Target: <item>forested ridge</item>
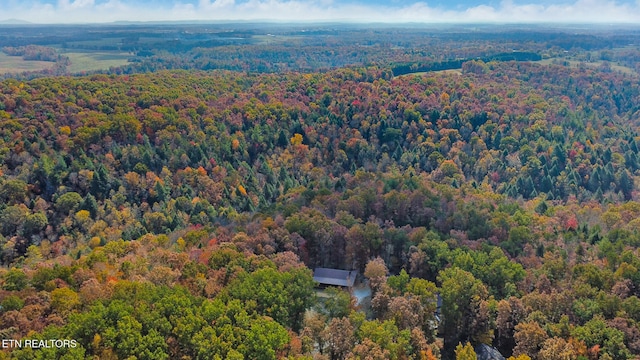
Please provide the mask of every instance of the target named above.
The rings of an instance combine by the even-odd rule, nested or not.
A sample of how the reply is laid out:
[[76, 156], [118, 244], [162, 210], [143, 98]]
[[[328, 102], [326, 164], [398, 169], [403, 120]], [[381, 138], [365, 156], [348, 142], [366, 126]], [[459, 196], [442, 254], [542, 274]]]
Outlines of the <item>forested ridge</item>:
[[[639, 173], [640, 84], [636, 76], [593, 68], [513, 62], [467, 61], [460, 72], [396, 76], [386, 67], [350, 67], [319, 73], [260, 74], [222, 71], [161, 71], [147, 74], [41, 78], [25, 82], [10, 79], [0, 82], [0, 232], [1, 254], [0, 327], [5, 339], [76, 339], [77, 348], [3, 349], [0, 358], [35, 359], [125, 359], [275, 359], [471, 359], [472, 346], [487, 344], [516, 359], [632, 359], [640, 355], [639, 202], [635, 184]], [[373, 292], [370, 304], [358, 308], [345, 292], [327, 290], [334, 295], [324, 300], [314, 296], [313, 267], [356, 269], [367, 278]], [[436, 293], [442, 299], [442, 309], [436, 309]]]
[[[119, 74], [130, 74], [168, 70], [227, 70], [257, 73], [324, 72], [344, 67], [365, 66], [378, 66], [392, 69], [395, 75], [409, 72], [458, 68], [467, 60], [480, 59], [484, 61], [537, 60], [574, 61], [589, 65], [597, 65], [604, 61], [607, 66], [618, 66], [635, 73], [640, 72], [638, 63], [640, 36], [635, 26], [580, 26], [566, 25], [549, 26], [532, 24], [453, 26], [447, 25], [417, 26], [413, 24], [364, 24], [310, 23], [306, 24], [221, 22], [217, 23], [146, 23], [116, 24], [0, 26], [0, 79], [10, 78], [29, 79], [62, 75]], [[33, 60], [47, 60], [49, 64], [34, 64]]]

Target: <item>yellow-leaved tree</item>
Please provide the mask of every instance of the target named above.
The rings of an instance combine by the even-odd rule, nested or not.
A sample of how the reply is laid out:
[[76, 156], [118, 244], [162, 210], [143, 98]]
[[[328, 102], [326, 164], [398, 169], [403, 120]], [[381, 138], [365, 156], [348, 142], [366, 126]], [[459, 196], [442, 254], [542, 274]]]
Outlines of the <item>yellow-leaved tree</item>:
[[472, 346], [468, 341], [464, 346], [460, 343], [457, 346], [455, 350], [456, 360], [477, 360], [477, 355], [474, 350]]

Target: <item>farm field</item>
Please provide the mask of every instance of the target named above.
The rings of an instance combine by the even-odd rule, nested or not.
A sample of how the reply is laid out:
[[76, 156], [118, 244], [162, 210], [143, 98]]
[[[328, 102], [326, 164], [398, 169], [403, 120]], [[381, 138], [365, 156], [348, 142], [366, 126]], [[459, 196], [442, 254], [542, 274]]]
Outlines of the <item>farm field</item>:
[[53, 67], [54, 64], [52, 62], [42, 61], [30, 61], [24, 60], [18, 56], [9, 56], [1, 52], [0, 53], [0, 74], [9, 73], [19, 73], [27, 71], [39, 71]]
[[62, 52], [61, 54], [69, 57], [71, 64], [68, 68], [69, 73], [74, 73], [87, 72], [101, 70], [107, 70], [112, 67], [118, 67], [128, 64], [128, 60], [133, 56], [129, 53], [100, 51], [87, 51], [83, 52]]

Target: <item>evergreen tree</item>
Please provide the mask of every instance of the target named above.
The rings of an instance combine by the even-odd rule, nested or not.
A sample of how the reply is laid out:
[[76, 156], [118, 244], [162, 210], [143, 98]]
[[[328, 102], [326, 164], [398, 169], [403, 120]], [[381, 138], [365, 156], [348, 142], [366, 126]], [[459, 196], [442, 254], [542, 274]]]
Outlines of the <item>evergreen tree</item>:
[[619, 181], [618, 187], [619, 191], [621, 191], [625, 198], [625, 200], [630, 200], [632, 197], [632, 192], [634, 187], [633, 180], [629, 174], [627, 170], [622, 170]]
[[105, 167], [101, 164], [99, 164], [93, 174], [93, 177], [91, 181], [90, 188], [91, 193], [99, 199], [103, 199], [107, 197], [109, 193], [110, 189], [109, 176], [107, 171]]

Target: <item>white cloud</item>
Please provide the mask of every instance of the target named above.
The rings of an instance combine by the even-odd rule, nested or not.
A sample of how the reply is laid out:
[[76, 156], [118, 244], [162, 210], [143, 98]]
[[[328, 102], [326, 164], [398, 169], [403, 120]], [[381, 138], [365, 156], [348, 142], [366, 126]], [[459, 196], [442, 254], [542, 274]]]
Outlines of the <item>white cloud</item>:
[[95, 4], [93, 0], [58, 0], [57, 7], [61, 10], [70, 11], [83, 8], [90, 8], [94, 6]]
[[198, 9], [201, 10], [207, 10], [225, 8], [231, 8], [235, 4], [235, 0], [213, 0], [215, 1], [207, 0], [200, 0]]
[[516, 4], [509, 0], [505, 0], [497, 6], [481, 5], [464, 9], [449, 10], [430, 6], [425, 2], [418, 2], [404, 6], [391, 4], [386, 6], [361, 3], [347, 3], [331, 0], [250, 0], [246, 1], [226, 0], [200, 0], [195, 4], [184, 2], [177, 2], [172, 6], [146, 5], [129, 1], [111, 0], [104, 2], [89, 0], [59, 0], [55, 5], [39, 3], [29, 5], [12, 1], [3, 13], [11, 14], [11, 18], [16, 18], [39, 23], [75, 23], [127, 21], [180, 20], [255, 20], [310, 21], [405, 22], [441, 23], [446, 22], [495, 22], [506, 23], [529, 22], [612, 23], [640, 23], [640, 1], [625, 4], [608, 0], [578, 0], [574, 2], [551, 5], [531, 4]]

